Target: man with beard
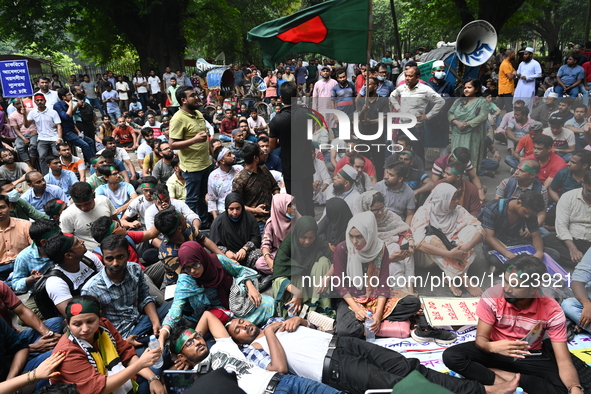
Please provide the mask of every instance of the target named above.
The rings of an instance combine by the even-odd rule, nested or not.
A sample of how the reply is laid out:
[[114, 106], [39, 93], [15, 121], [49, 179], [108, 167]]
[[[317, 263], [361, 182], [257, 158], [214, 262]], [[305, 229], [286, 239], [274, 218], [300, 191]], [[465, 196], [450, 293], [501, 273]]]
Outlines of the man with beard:
[[162, 142], [160, 145], [160, 149], [162, 157], [155, 165], [152, 174], [160, 183], [166, 183], [166, 182], [174, 172], [174, 169], [172, 165], [172, 160], [175, 156], [174, 152], [172, 151], [168, 142]]
[[53, 185], [47, 185], [47, 184], [43, 176], [37, 171], [32, 171], [25, 174], [25, 179], [30, 189], [25, 192], [22, 196], [23, 199], [29, 203], [40, 212], [45, 213], [43, 207], [48, 201], [55, 198], [64, 201], [68, 202], [69, 199], [60, 187]]
[[[558, 110], [558, 94], [552, 91], [545, 99], [545, 101], [538, 104], [538, 106], [534, 107], [531, 116], [533, 120], [541, 122], [544, 128], [548, 126], [548, 122], [550, 115]], [[542, 98], [539, 98], [535, 100], [542, 100]]]
[[220, 214], [225, 211], [225, 199], [228, 194], [232, 192], [232, 181], [236, 175], [243, 170], [243, 165], [236, 165], [236, 158], [232, 150], [226, 147], [219, 147], [214, 150], [213, 156], [219, 167], [210, 173], [208, 181], [208, 192], [207, 196], [208, 210], [212, 215], [214, 219]]
[[137, 150], [137, 158], [139, 167], [143, 170], [143, 163], [146, 156], [153, 152], [154, 133], [151, 127], [146, 126], [141, 129], [141, 135], [144, 140], [139, 146]]
[[27, 164], [20, 162], [15, 162], [15, 156], [12, 150], [6, 149], [0, 149], [0, 158], [3, 164], [0, 168], [0, 179], [7, 180], [11, 182], [21, 194], [26, 186], [25, 179], [25, 174], [34, 170]]
[[142, 346], [135, 339], [139, 336], [150, 334], [159, 335], [162, 320], [166, 315], [173, 301], [164, 304], [157, 309], [155, 300], [150, 294], [150, 290], [141, 267], [139, 264], [128, 261], [129, 254], [128, 249], [129, 243], [125, 236], [119, 235], [110, 235], [102, 241], [100, 245], [103, 257], [104, 268], [85, 284], [82, 290], [82, 295], [90, 295], [95, 297], [102, 303], [102, 315], [108, 319], [128, 342], [135, 346]]
[[45, 100], [45, 106], [48, 108], [53, 109], [55, 103], [57, 103], [60, 99], [58, 95], [58, 92], [50, 89], [50, 81], [49, 77], [41, 76], [38, 83], [40, 89], [39, 89], [38, 93], [40, 93], [44, 96]]
[[89, 163], [91, 158], [96, 152], [94, 141], [82, 134], [80, 132], [75, 125], [73, 117], [76, 110], [72, 100], [72, 94], [68, 88], [61, 88], [58, 92], [60, 99], [53, 107], [60, 117], [63, 133], [64, 140], [81, 148], [84, 156], [85, 163]]
[[[507, 261], [503, 283], [490, 288], [483, 294], [478, 304], [476, 312], [479, 319], [475, 341], [463, 343], [449, 348], [443, 353], [443, 360], [447, 367], [467, 378], [476, 380], [483, 384], [503, 383], [513, 380], [515, 376], [521, 374], [519, 386], [529, 393], [584, 393], [567, 346], [566, 323], [565, 315], [559, 304], [552, 298], [541, 295], [539, 291], [540, 281], [535, 280], [548, 274], [545, 266], [539, 258], [529, 255], [519, 255]], [[548, 357], [548, 350], [553, 351], [553, 357]], [[549, 340], [542, 341], [547, 334]]]
[[5, 194], [0, 194], [0, 238], [1, 242], [0, 247], [0, 280], [6, 280], [12, 272], [14, 267], [14, 262], [18, 254], [32, 243], [29, 233], [29, 229], [31, 225], [30, 221], [10, 217], [10, 203], [8, 198]]
[[74, 113], [72, 117], [79, 131], [80, 131], [93, 142], [91, 146], [95, 151], [96, 149], [94, 144], [95, 138], [95, 123], [97, 119], [92, 105], [90, 99], [85, 97], [85, 91], [79, 86], [72, 86], [72, 92], [73, 96], [72, 100], [72, 104], [74, 108]]
[[319, 192], [315, 197], [319, 204], [323, 205], [332, 198], [339, 198], [344, 200], [350, 208], [352, 214], [355, 214], [357, 210], [357, 202], [361, 194], [355, 189], [355, 182], [358, 175], [357, 170], [347, 163], [339, 172], [338, 172], [333, 175], [333, 183], [326, 188], [323, 192]]
[[385, 200], [385, 206], [404, 220], [409, 226], [415, 213], [415, 198], [413, 190], [404, 182], [409, 172], [408, 166], [402, 162], [395, 162], [387, 165], [385, 171], [383, 180], [375, 184], [373, 189], [383, 193]]
[[212, 164], [210, 158], [210, 150], [204, 116], [199, 112], [198, 95], [192, 87], [187, 86], [177, 89], [175, 94], [180, 105], [180, 111], [178, 115], [173, 117], [170, 124], [170, 148], [178, 151], [182, 173], [186, 182], [187, 196], [186, 203], [192, 210], [198, 214], [204, 227], [209, 227], [209, 218], [205, 197], [207, 193], [207, 187], [208, 177], [212, 169]]
[[519, 65], [516, 75], [519, 81], [515, 90], [513, 102], [514, 102], [520, 99], [524, 101], [531, 112], [533, 105], [533, 100], [536, 89], [536, 80], [542, 76], [542, 70], [540, 64], [535, 60], [533, 58], [534, 49], [528, 46], [523, 53], [523, 60]]
[[335, 104], [337, 109], [341, 111], [346, 113], [351, 120], [355, 109], [355, 104], [354, 99], [356, 96], [355, 86], [347, 80], [346, 69], [339, 69], [336, 74], [337, 74], [337, 80], [338, 84], [333, 87], [331, 91], [331, 97], [336, 100]]
[[[325, 109], [332, 109], [332, 100], [330, 99], [333, 88], [339, 83], [331, 77], [332, 68], [327, 65], [321, 68], [320, 74], [321, 78], [315, 83], [313, 91], [313, 109], [317, 111], [321, 111]], [[334, 116], [328, 115], [325, 118], [330, 128], [336, 131], [337, 124]], [[292, 104], [290, 103], [284, 103], [285, 104]]]
[[245, 139], [247, 138], [249, 130], [248, 125], [246, 121], [242, 120], [239, 124], [239, 128], [232, 130], [232, 136], [233, 142], [229, 147], [232, 151], [236, 158], [236, 163], [242, 165], [244, 164], [244, 159], [242, 151], [245, 145]]

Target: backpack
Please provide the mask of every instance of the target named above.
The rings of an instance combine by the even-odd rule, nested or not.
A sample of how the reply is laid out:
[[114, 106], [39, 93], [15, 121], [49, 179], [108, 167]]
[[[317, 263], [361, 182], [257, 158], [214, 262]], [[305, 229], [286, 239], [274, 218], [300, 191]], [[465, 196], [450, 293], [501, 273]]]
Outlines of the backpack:
[[[513, 193], [515, 191], [518, 184], [516, 179], [514, 177], [510, 177], [505, 189], [505, 194], [504, 198], [508, 200], [510, 200]], [[533, 184], [532, 190], [537, 193], [541, 193], [542, 188], [542, 184], [538, 179], [534, 179]]]
[[80, 295], [83, 285], [95, 275], [98, 271], [93, 261], [86, 256], [83, 256], [81, 262], [93, 270], [94, 274], [88, 277], [85, 282], [81, 284], [77, 290], [75, 290], [72, 281], [60, 270], [54, 267], [41, 278], [35, 285], [31, 295], [35, 301], [40, 314], [43, 316], [43, 320], [60, 316], [59, 312], [55, 305], [47, 293], [46, 284], [48, 278], [56, 276], [63, 280], [68, 286], [72, 297]]

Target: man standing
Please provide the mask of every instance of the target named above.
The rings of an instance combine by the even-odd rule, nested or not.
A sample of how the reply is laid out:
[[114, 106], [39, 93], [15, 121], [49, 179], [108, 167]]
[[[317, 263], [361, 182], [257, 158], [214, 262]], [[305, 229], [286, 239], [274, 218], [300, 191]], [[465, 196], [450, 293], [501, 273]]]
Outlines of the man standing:
[[[94, 151], [96, 151], [95, 138], [96, 138], [95, 131], [96, 133], [95, 123], [97, 120], [91, 101], [85, 97], [85, 91], [79, 86], [74, 86], [72, 89], [73, 98], [72, 99], [72, 104], [74, 108], [74, 113], [72, 117], [79, 131], [92, 142], [89, 144]], [[89, 141], [86, 138], [85, 141]]]
[[173, 116], [177, 112], [180, 105], [177, 98], [176, 92], [181, 90], [177, 83], [177, 78], [173, 76], [170, 80], [170, 85], [166, 91], [171, 105], [167, 107], [169, 112], [170, 116]]
[[[455, 97], [454, 85], [445, 79], [446, 75], [445, 68], [445, 63], [442, 61], [434, 61], [431, 72], [433, 76], [426, 84], [430, 87], [445, 100], [445, 106], [437, 115], [425, 122], [425, 127], [424, 148], [437, 148], [439, 151], [439, 157], [447, 155], [447, 148], [449, 141], [449, 124], [447, 118], [448, 111], [454, 101], [448, 98]], [[403, 134], [399, 133], [398, 138]], [[405, 134], [404, 136], [408, 138]]]
[[[395, 89], [394, 84], [386, 78], [387, 74], [387, 68], [383, 65], [379, 65], [377, 75], [378, 83], [376, 87], [375, 91], [378, 97], [389, 97]], [[359, 92], [359, 96], [364, 97], [366, 94], [365, 88], [366, 84], [362, 86]]]
[[239, 86], [240, 94], [242, 95], [243, 103], [247, 108], [247, 110], [254, 106], [255, 102], [255, 94], [253, 91], [252, 81], [253, 73], [250, 68], [246, 68], [243, 72], [245, 77], [241, 81]]
[[49, 169], [45, 164], [45, 158], [50, 154], [57, 155], [56, 143], [62, 142], [62, 129], [61, 120], [57, 112], [46, 106], [46, 100], [44, 95], [40, 93], [36, 93], [34, 97], [37, 108], [31, 111], [24, 120], [24, 126], [28, 129], [33, 121], [36, 126], [38, 133], [38, 140], [37, 149], [39, 153], [39, 157], [42, 173], [47, 174]]
[[[331, 78], [331, 74], [332, 68], [327, 65], [321, 68], [321, 78], [315, 83], [313, 91], [313, 110], [320, 111], [324, 109], [332, 109], [332, 100], [330, 99], [332, 95], [332, 89], [338, 84], [337, 81]], [[325, 117], [329, 127], [330, 128], [336, 131], [337, 125], [334, 116], [329, 115]]]
[[[424, 141], [424, 122], [436, 116], [442, 109], [445, 103], [444, 99], [437, 94], [433, 89], [425, 84], [419, 83], [420, 75], [420, 71], [418, 67], [414, 66], [404, 70], [405, 80], [405, 84], [398, 87], [392, 92], [390, 101], [393, 107], [398, 111], [404, 113], [410, 113], [416, 117], [417, 125], [408, 130], [418, 139], [412, 141], [413, 151], [425, 162]], [[426, 113], [428, 103], [434, 104], [428, 113]]]
[[[61, 119], [63, 138], [67, 141], [81, 148], [84, 155], [84, 158], [86, 163], [90, 162], [90, 158], [95, 154], [95, 145], [93, 140], [86, 136], [81, 136], [79, 131], [74, 124], [73, 116], [76, 110], [79, 106], [74, 107], [72, 99], [73, 95], [68, 88], [61, 88], [58, 92], [60, 99], [54, 106], [54, 109], [58, 114]], [[83, 102], [79, 102], [81, 107]]]
[[156, 99], [158, 104], [162, 104], [161, 83], [161, 82], [160, 78], [156, 75], [154, 70], [150, 70], [150, 74], [147, 81], [148, 83], [149, 94], [155, 97]]
[[166, 67], [162, 79], [162, 91], [167, 92], [169, 87], [171, 86], [171, 79], [174, 77], [176, 79], [175, 73], [171, 72], [171, 67]]
[[94, 108], [98, 108], [102, 116], [104, 116], [103, 106], [102, 108], [101, 102], [97, 95], [98, 88], [96, 84], [90, 80], [90, 78], [86, 73], [83, 77], [83, 82], [80, 83], [80, 85], [84, 91], [86, 97]]
[[540, 64], [535, 60], [533, 58], [534, 48], [528, 47], [524, 50], [523, 59], [518, 68], [516, 76], [518, 77], [519, 81], [516, 88], [514, 96], [514, 102], [519, 99], [524, 100], [530, 111], [532, 110], [534, 97], [536, 89], [536, 80], [542, 76], [542, 70]]
[[102, 101], [106, 106], [107, 112], [113, 124], [116, 124], [119, 117], [121, 117], [121, 113], [118, 106], [119, 96], [117, 92], [113, 90], [113, 84], [109, 83], [105, 85], [105, 90], [102, 94]]
[[209, 227], [209, 219], [205, 197], [207, 193], [207, 184], [212, 165], [210, 158], [210, 146], [207, 135], [205, 121], [202, 114], [198, 110], [197, 94], [192, 87], [186, 86], [176, 91], [176, 98], [181, 106], [178, 115], [172, 118], [170, 130], [170, 148], [179, 151], [180, 166], [183, 171], [182, 175], [186, 181], [187, 197], [186, 202], [189, 207], [199, 215], [203, 226]]
[[499, 97], [512, 97], [515, 90], [515, 86], [514, 81], [516, 76], [516, 72], [511, 62], [515, 55], [515, 51], [511, 49], [507, 49], [505, 53], [505, 57], [501, 64], [499, 68], [499, 76], [498, 93]]
[[46, 102], [45, 104], [48, 108], [53, 109], [54, 104], [59, 101], [59, 97], [57, 92], [53, 90], [50, 90], [50, 78], [43, 76], [39, 78], [39, 82], [38, 84], [40, 89], [38, 93], [41, 93], [44, 97]]
[[341, 69], [337, 71], [337, 84], [332, 88], [331, 93], [331, 97], [335, 99], [336, 108], [341, 111], [346, 113], [351, 120], [355, 111], [355, 104], [354, 99], [356, 96], [355, 86], [347, 80], [345, 69]]
[[148, 81], [142, 74], [141, 70], [136, 70], [136, 74], [132, 81], [134, 85], [135, 89], [139, 96], [140, 101], [142, 105], [142, 108], [146, 109], [148, 108], [149, 94], [147, 84], [148, 86]]
[[29, 126], [25, 127], [24, 123], [25, 119], [33, 109], [28, 109], [23, 105], [23, 101], [21, 99], [17, 99], [13, 104], [16, 110], [11, 114], [9, 116], [9, 123], [16, 137], [15, 144], [15, 148], [19, 155], [20, 159], [32, 167], [36, 166], [39, 154], [37, 148], [38, 133], [37, 128], [34, 122], [31, 122]]

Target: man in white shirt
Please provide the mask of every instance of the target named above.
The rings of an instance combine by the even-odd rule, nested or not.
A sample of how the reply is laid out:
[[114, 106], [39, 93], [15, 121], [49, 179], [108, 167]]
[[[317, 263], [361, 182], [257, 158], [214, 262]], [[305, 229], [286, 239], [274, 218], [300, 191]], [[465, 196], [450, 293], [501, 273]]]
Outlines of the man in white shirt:
[[91, 233], [90, 228], [92, 223], [97, 219], [103, 216], [111, 217], [113, 220], [117, 220], [116, 209], [107, 196], [96, 196], [90, 184], [83, 182], [78, 182], [70, 187], [70, 194], [74, 204], [69, 206], [62, 214], [60, 218], [60, 227], [63, 232], [72, 234], [84, 241], [88, 250], [94, 250], [98, 245]]
[[45, 159], [49, 154], [58, 155], [56, 144], [62, 141], [62, 132], [61, 119], [55, 110], [46, 106], [46, 96], [40, 93], [35, 93], [34, 100], [37, 108], [28, 113], [26, 118], [24, 118], [24, 127], [29, 128], [33, 121], [37, 129], [38, 137], [37, 150], [39, 154], [39, 160], [43, 176], [49, 172], [48, 167], [45, 163]]
[[147, 84], [148, 86], [148, 81], [142, 74], [141, 70], [136, 70], [136, 74], [132, 81], [133, 83], [142, 105], [142, 108], [147, 109], [149, 100], [149, 94]]
[[250, 116], [247, 120], [248, 126], [249, 126], [250, 134], [256, 137], [261, 133], [268, 133], [268, 127], [265, 121], [262, 117], [259, 117], [256, 108], [253, 107], [251, 110]]
[[59, 101], [60, 99], [56, 91], [54, 90], [50, 90], [50, 79], [44, 76], [39, 78], [38, 86], [40, 87], [39, 93], [42, 93], [45, 98], [46, 102], [45, 104], [47, 108], [53, 109], [53, 105]]
[[551, 137], [554, 142], [553, 144], [554, 152], [563, 158], [567, 164], [575, 148], [576, 142], [574, 132], [567, 128], [563, 127], [565, 122], [562, 116], [554, 114], [548, 119], [549, 127], [543, 130], [543, 134]]
[[[414, 152], [425, 162], [424, 141], [424, 122], [436, 116], [442, 109], [445, 104], [445, 100], [430, 87], [425, 84], [419, 83], [420, 75], [420, 71], [418, 67], [414, 66], [404, 70], [405, 80], [405, 84], [398, 87], [390, 94], [390, 101], [393, 107], [399, 112], [412, 114], [416, 117], [417, 125], [408, 130], [418, 139], [412, 142], [412, 147]], [[433, 103], [432, 109], [426, 114], [428, 103]]]
[[536, 80], [542, 76], [542, 70], [540, 64], [535, 60], [533, 58], [534, 49], [528, 46], [523, 53], [523, 60], [519, 65], [517, 72], [517, 77], [519, 81], [515, 90], [513, 102], [514, 102], [520, 99], [525, 101], [525, 105], [532, 111], [533, 105], [533, 100], [536, 89]]
[[139, 146], [137, 150], [137, 158], [139, 167], [143, 170], [143, 164], [144, 158], [148, 155], [153, 152], [154, 133], [151, 127], [145, 125], [141, 130], [141, 134], [144, 140]]
[[326, 204], [327, 201], [334, 197], [345, 200], [350, 209], [352, 214], [355, 214], [357, 209], [357, 202], [360, 196], [359, 192], [355, 188], [355, 180], [358, 174], [356, 170], [351, 166], [347, 164], [342, 168], [340, 172], [334, 174], [332, 184], [328, 186], [324, 192], [319, 192], [314, 199], [321, 205]]
[[243, 166], [236, 164], [236, 158], [231, 149], [224, 147], [219, 147], [214, 150], [213, 156], [219, 167], [211, 172], [208, 178], [208, 192], [206, 198], [208, 206], [208, 212], [211, 212], [214, 218], [225, 211], [225, 197], [232, 192], [232, 181], [237, 174], [243, 170]]
[[115, 89], [119, 95], [119, 100], [118, 104], [121, 112], [123, 113], [128, 110], [129, 100], [129, 91], [130, 91], [128, 83], [124, 81], [122, 76], [118, 76], [116, 84]]
[[148, 85], [149, 93], [154, 96], [159, 104], [164, 104], [162, 103], [161, 86], [161, 80], [156, 74], [154, 70], [150, 70], [150, 74], [148, 78]]
[[132, 200], [130, 204], [121, 219], [122, 226], [137, 229], [142, 227], [145, 229], [145, 211], [154, 204], [154, 201], [151, 194], [152, 189], [156, 186], [157, 182], [156, 178], [152, 176], [145, 176], [140, 179], [140, 186], [142, 189], [143, 194], [133, 200]]

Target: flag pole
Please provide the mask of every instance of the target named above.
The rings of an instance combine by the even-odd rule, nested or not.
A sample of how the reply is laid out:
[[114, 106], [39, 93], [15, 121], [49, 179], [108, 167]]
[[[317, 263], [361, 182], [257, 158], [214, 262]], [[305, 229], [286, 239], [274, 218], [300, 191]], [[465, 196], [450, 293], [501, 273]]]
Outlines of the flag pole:
[[369, 93], [369, 80], [370, 72], [369, 74], [371, 54], [371, 49], [373, 22], [373, 0], [368, 0], [369, 4], [368, 23], [368, 39], [367, 43], [366, 66], [366, 73], [367, 71], [366, 81], [365, 85], [366, 85], [365, 105], [367, 105]]

